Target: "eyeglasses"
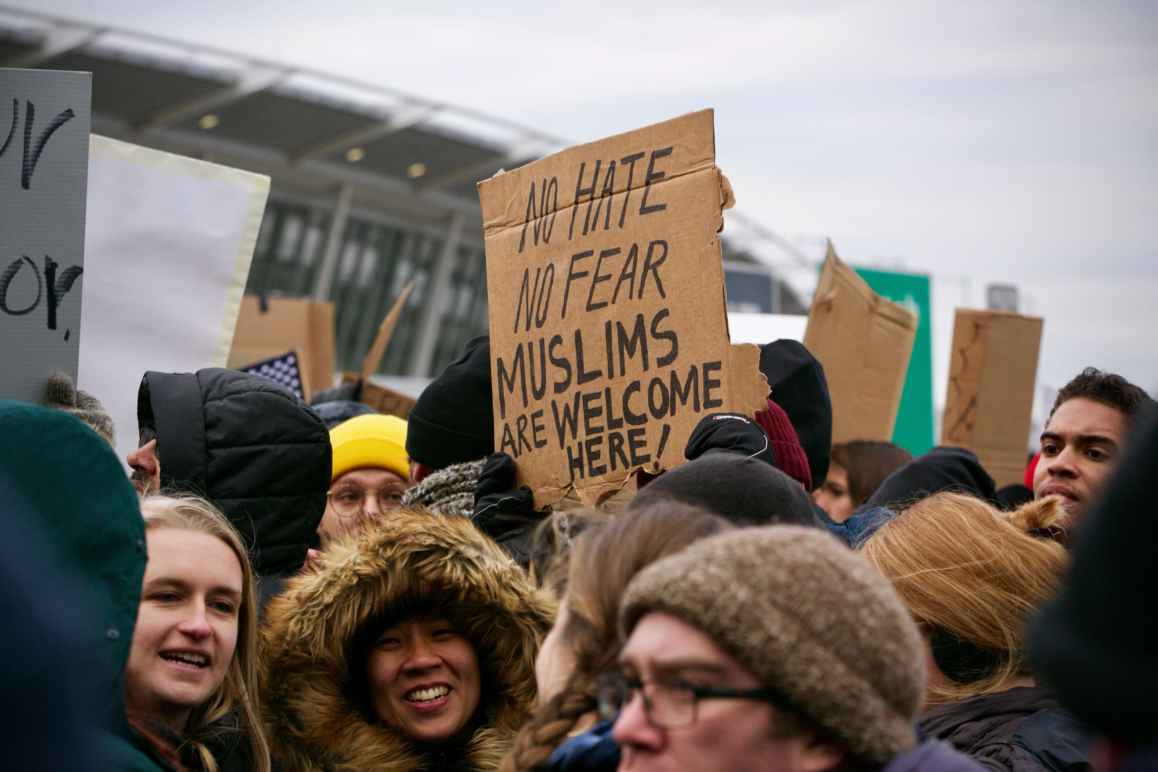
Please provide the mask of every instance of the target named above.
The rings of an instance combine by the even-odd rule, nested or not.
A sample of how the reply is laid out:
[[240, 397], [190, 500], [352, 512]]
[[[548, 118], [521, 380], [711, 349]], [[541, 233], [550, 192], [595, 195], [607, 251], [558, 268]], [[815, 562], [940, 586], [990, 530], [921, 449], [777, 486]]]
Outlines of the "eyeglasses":
[[697, 717], [697, 703], [704, 699], [734, 699], [759, 701], [781, 706], [785, 703], [781, 694], [769, 689], [740, 689], [700, 686], [678, 681], [645, 681], [614, 672], [603, 675], [599, 681], [597, 694], [599, 715], [604, 720], [613, 720], [631, 701], [637, 692], [642, 696], [645, 715], [649, 723], [656, 727], [670, 729], [682, 728], [695, 724]]
[[342, 518], [356, 517], [365, 514], [367, 501], [373, 497], [379, 512], [400, 505], [403, 489], [401, 485], [390, 485], [377, 490], [366, 490], [355, 487], [344, 487], [327, 491], [327, 498], [336, 513]]

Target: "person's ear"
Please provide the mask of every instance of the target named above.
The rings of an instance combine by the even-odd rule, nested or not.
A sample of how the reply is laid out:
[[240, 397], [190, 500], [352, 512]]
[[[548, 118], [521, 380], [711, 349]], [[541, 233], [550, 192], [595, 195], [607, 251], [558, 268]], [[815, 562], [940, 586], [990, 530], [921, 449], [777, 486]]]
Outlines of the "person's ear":
[[411, 459], [410, 462], [409, 484], [414, 485], [420, 483], [426, 477], [434, 471], [431, 467]]
[[805, 737], [799, 758], [800, 765], [799, 769], [803, 772], [829, 772], [838, 768], [844, 758], [844, 753], [830, 744], [820, 741], [813, 737]]

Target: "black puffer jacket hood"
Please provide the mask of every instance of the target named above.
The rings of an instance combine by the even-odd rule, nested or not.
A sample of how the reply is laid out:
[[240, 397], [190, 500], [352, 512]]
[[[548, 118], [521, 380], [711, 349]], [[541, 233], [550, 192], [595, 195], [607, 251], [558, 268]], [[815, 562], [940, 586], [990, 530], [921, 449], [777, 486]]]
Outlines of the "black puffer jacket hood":
[[323, 514], [332, 470], [331, 445], [323, 420], [287, 390], [267, 378], [224, 369], [210, 368], [191, 373], [146, 372], [138, 395], [138, 419], [142, 428], [148, 427], [156, 433], [162, 488], [185, 491], [206, 497], [221, 509], [245, 539], [259, 577], [283, 576], [296, 572], [305, 561], [307, 548], [317, 545], [316, 532]]

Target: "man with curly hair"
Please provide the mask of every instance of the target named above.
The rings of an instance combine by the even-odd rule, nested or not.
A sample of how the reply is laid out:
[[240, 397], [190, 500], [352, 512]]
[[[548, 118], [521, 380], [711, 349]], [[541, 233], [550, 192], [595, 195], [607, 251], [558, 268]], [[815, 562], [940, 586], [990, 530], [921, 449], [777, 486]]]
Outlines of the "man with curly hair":
[[1117, 462], [1120, 450], [1133, 423], [1154, 400], [1142, 389], [1119, 375], [1087, 367], [1059, 391], [1040, 441], [1040, 458], [1034, 471], [1033, 484], [1035, 498], [1058, 496], [1072, 523], [1098, 494]]

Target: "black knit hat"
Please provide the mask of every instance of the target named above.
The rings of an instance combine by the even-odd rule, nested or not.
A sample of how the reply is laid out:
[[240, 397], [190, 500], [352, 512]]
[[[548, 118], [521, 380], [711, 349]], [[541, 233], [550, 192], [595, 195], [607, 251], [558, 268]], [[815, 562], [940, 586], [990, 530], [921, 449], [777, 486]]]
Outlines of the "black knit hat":
[[821, 523], [814, 511], [811, 500], [800, 483], [764, 461], [716, 450], [661, 475], [641, 490], [633, 499], [629, 508], [634, 509], [660, 500], [669, 499], [703, 508], [739, 525], [793, 524], [820, 528]]
[[995, 482], [972, 451], [960, 447], [939, 446], [894, 471], [867, 500], [862, 508], [888, 507], [898, 511], [919, 500], [943, 491], [949, 491], [970, 495], [996, 505], [998, 500]]
[[448, 366], [421, 394], [409, 415], [406, 448], [411, 459], [434, 469], [440, 469], [456, 464], [483, 458], [493, 452], [493, 418], [489, 337], [480, 336], [468, 342], [462, 355]]
[[795, 429], [809, 462], [813, 490], [823, 484], [827, 475], [832, 443], [832, 409], [830, 396], [822, 365], [801, 343], [787, 339], [781, 339], [761, 346], [760, 367], [770, 386], [772, 399], [785, 411]]
[[1104, 495], [1092, 506], [1078, 529], [1073, 560], [1059, 596], [1047, 605], [1029, 629], [1029, 655], [1040, 680], [1056, 690], [1062, 703], [1088, 725], [1107, 737], [1138, 746], [1158, 743], [1158, 667], [1154, 667], [1158, 643], [1158, 610], [1153, 589], [1158, 581], [1158, 566], [1154, 559], [1153, 487], [1158, 475], [1158, 411], [1150, 410], [1148, 416], [1140, 416], [1117, 469], [1104, 486]]

